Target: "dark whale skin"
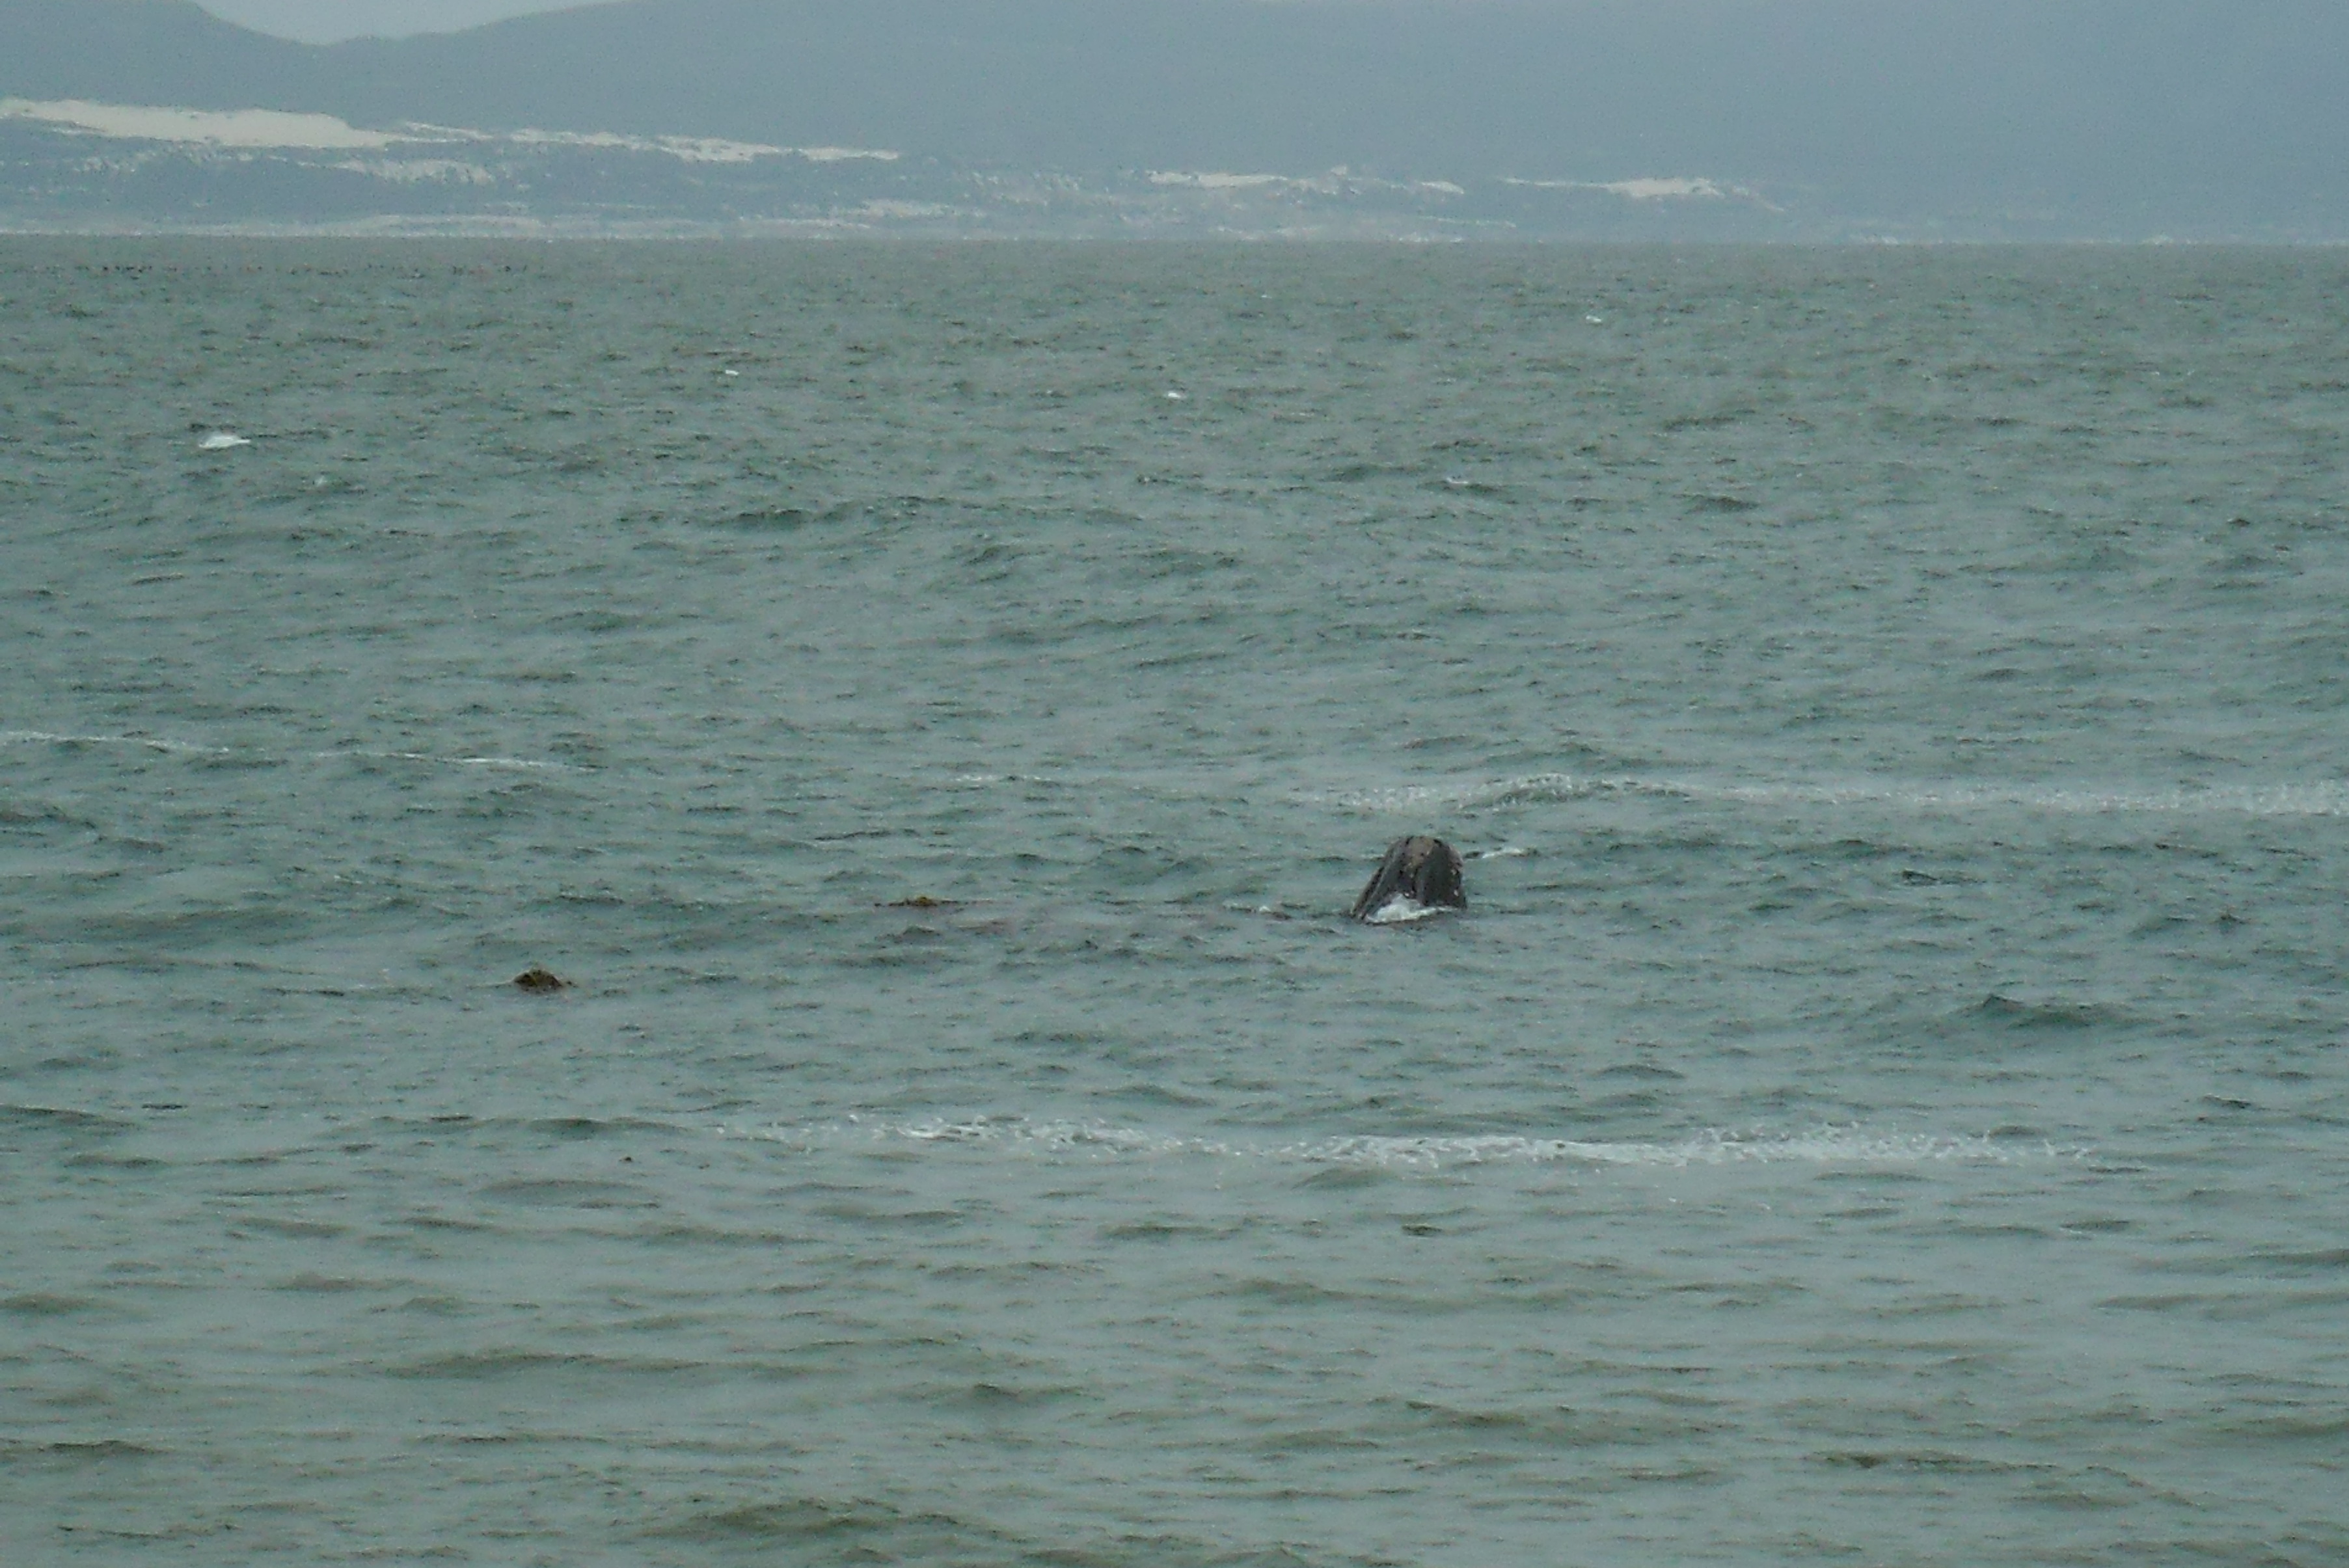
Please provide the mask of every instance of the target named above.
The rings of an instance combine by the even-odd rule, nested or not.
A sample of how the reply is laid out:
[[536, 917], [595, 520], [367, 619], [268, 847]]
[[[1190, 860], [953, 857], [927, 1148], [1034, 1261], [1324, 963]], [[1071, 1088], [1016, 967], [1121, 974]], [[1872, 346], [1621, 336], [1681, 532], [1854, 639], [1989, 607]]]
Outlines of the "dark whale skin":
[[1350, 912], [1351, 920], [1366, 920], [1398, 894], [1407, 895], [1424, 907], [1466, 908], [1461, 856], [1444, 841], [1426, 835], [1414, 835], [1398, 839], [1390, 846], [1381, 863]]

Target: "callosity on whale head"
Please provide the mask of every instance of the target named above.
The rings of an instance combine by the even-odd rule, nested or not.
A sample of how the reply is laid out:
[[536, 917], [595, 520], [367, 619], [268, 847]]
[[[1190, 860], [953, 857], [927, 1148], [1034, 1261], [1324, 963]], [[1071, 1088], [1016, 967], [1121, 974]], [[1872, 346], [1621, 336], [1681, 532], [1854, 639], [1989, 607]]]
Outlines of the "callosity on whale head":
[[1461, 857], [1446, 841], [1431, 836], [1414, 835], [1398, 839], [1390, 846], [1381, 863], [1349, 913], [1353, 920], [1376, 920], [1400, 898], [1423, 911], [1466, 908]]

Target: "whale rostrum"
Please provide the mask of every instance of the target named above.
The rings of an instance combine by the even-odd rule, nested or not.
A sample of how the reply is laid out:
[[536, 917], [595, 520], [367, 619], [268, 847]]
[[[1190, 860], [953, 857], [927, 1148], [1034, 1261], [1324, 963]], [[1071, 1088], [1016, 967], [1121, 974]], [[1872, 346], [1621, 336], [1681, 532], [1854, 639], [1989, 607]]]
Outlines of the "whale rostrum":
[[1461, 856], [1445, 841], [1429, 835], [1413, 835], [1396, 840], [1350, 911], [1350, 918], [1367, 922], [1398, 897], [1406, 897], [1423, 908], [1466, 908]]

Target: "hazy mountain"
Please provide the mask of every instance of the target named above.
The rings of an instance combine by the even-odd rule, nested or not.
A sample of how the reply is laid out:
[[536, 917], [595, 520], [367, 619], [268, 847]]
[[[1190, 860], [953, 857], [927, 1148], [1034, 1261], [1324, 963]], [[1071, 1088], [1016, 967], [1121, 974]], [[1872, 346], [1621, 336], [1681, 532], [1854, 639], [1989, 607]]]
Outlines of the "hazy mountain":
[[891, 148], [965, 166], [1097, 176], [1118, 170], [1355, 171], [1401, 181], [1612, 182], [1699, 176], [1816, 219], [2002, 232], [2349, 234], [2349, 98], [2337, 79], [2349, 52], [2349, 5], [2324, 0], [639, 0], [520, 18], [460, 34], [315, 46], [283, 43], [220, 24], [183, 0], [0, 0], [0, 95], [328, 111], [369, 126], [412, 121]]
[[460, 30], [511, 16], [570, 7], [579, 0], [198, 0], [209, 13], [233, 23], [282, 37], [325, 44], [361, 36], [396, 37]]
[[42, 99], [74, 98], [220, 108], [265, 106], [311, 98], [326, 90], [333, 73], [315, 47], [272, 38], [216, 19], [188, 0], [0, 0], [0, 97]]

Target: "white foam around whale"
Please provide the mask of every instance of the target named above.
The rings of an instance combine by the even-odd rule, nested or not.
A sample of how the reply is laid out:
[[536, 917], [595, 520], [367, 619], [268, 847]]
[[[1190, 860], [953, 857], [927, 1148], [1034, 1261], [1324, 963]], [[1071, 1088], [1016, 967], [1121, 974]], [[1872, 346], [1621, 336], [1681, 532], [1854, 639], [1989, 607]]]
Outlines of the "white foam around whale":
[[1403, 923], [1427, 919], [1447, 912], [1444, 906], [1432, 906], [1422, 903], [1406, 893], [1397, 893], [1379, 907], [1362, 917], [1365, 923], [1377, 924]]

